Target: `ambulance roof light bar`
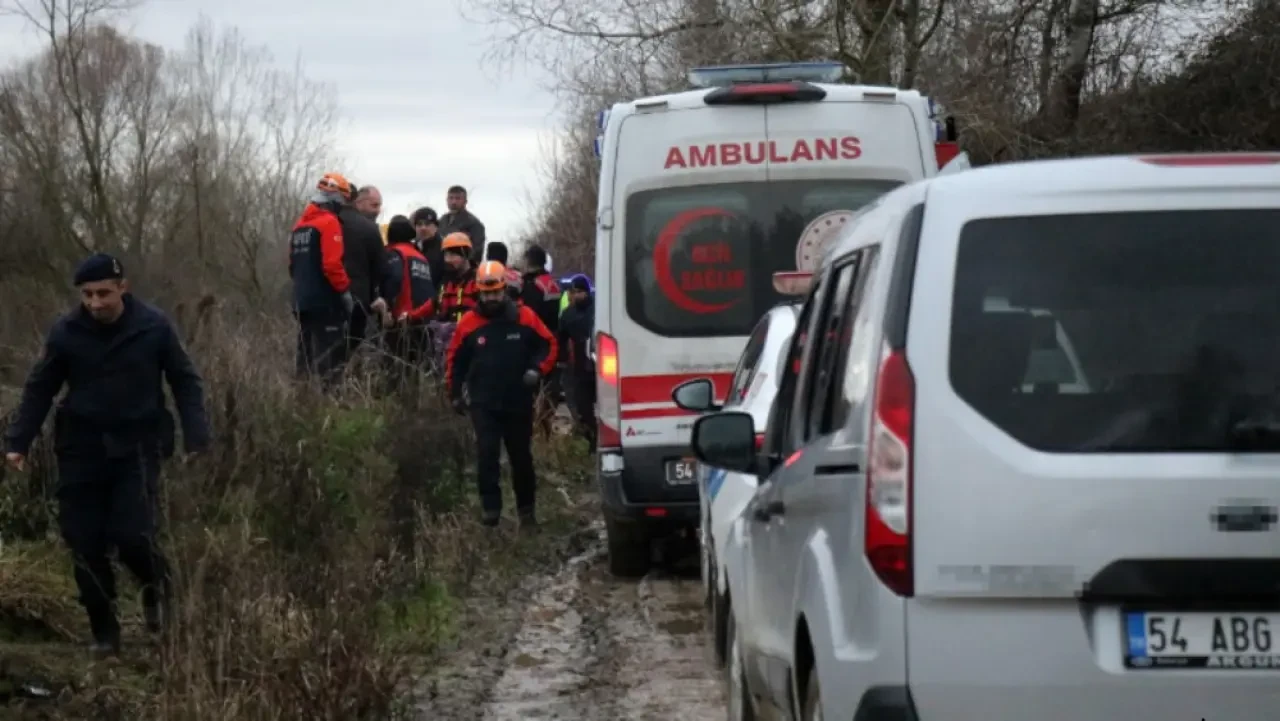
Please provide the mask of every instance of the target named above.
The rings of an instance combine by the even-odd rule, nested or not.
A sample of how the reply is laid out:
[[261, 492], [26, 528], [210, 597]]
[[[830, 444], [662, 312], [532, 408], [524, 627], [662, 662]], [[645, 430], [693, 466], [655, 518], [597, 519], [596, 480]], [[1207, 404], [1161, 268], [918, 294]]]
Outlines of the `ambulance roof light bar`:
[[730, 86], [739, 83], [774, 83], [785, 82], [838, 83], [846, 76], [846, 68], [840, 62], [826, 61], [712, 66], [697, 67], [688, 71], [687, 77], [691, 86], [699, 89]]

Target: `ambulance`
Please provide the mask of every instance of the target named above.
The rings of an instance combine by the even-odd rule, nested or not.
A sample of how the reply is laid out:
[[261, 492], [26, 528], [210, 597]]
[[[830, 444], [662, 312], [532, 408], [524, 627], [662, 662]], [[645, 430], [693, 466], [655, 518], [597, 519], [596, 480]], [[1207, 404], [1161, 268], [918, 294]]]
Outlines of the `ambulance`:
[[688, 72], [691, 90], [619, 103], [599, 115], [596, 149], [600, 159], [595, 266], [598, 471], [611, 571], [620, 576], [641, 576], [650, 568], [653, 539], [698, 527], [697, 467], [688, 446], [694, 415], [675, 406], [672, 388], [692, 378], [710, 378], [722, 399], [751, 329], [765, 312], [787, 298], [773, 276], [808, 278], [829, 242], [849, 225], [858, 211], [894, 187], [937, 174], [949, 161], [966, 162], [956, 143], [954, 121], [941, 119], [937, 104], [917, 91], [839, 83], [847, 71], [837, 62], [701, 67]]

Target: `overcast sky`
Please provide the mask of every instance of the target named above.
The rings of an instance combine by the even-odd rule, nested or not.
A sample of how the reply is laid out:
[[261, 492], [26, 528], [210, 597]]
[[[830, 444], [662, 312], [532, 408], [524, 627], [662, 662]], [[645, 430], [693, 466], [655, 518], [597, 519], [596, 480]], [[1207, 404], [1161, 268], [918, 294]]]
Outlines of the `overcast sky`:
[[[532, 198], [540, 193], [535, 165], [541, 148], [551, 141], [555, 123], [552, 98], [539, 88], [535, 78], [519, 69], [501, 74], [481, 71], [481, 61], [489, 29], [464, 22], [452, 0], [152, 0], [122, 22], [132, 33], [163, 46], [180, 48], [187, 31], [203, 12], [219, 26], [237, 25], [252, 43], [268, 46], [279, 64], [288, 66], [300, 55], [308, 76], [336, 83], [349, 130], [343, 142], [342, 154], [352, 161], [348, 173], [356, 182], [377, 184], [384, 192], [383, 223], [392, 215], [427, 203], [443, 215], [446, 189], [455, 182], [470, 190], [470, 208], [486, 225], [489, 239], [509, 241], [523, 232]], [[6, 67], [39, 48], [39, 38], [16, 18], [0, 16], [0, 64]]]

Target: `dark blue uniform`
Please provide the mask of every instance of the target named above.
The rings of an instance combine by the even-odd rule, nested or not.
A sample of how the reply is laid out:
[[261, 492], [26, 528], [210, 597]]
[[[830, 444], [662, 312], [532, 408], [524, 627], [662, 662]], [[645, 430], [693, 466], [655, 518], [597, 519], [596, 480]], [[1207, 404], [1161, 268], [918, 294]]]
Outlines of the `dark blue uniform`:
[[568, 383], [566, 383], [570, 404], [582, 435], [588, 440], [591, 450], [595, 450], [596, 434], [595, 405], [596, 399], [595, 365], [586, 351], [594, 332], [594, 300], [589, 295], [584, 305], [571, 304], [561, 315], [559, 323], [559, 338], [567, 368]]
[[159, 461], [173, 452], [173, 420], [166, 407], [161, 378], [167, 379], [173, 393], [188, 451], [204, 450], [210, 440], [200, 378], [168, 319], [158, 310], [126, 294], [123, 314], [112, 324], [98, 322], [82, 307], [64, 316], [53, 327], [46, 340], [44, 353], [29, 375], [18, 412], [6, 434], [7, 451], [26, 455], [63, 385], [68, 388], [56, 410], [54, 446], [59, 466], [58, 499], [61, 531], [76, 560], [75, 578], [97, 641], [118, 644], [119, 630], [114, 610], [115, 584], [108, 553], [115, 546], [121, 561], [142, 583], [148, 612], [155, 610], [167, 594], [167, 568], [155, 542]]

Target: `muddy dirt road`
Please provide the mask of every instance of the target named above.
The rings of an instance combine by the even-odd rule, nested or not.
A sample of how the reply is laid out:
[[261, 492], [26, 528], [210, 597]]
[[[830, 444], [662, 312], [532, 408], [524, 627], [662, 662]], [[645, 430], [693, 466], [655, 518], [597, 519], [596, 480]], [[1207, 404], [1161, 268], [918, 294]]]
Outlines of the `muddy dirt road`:
[[418, 705], [419, 718], [485, 721], [555, 720], [560, 721], [654, 721], [677, 718], [689, 721], [717, 720], [725, 717], [722, 685], [709, 660], [710, 651], [702, 620], [701, 588], [695, 559], [685, 556], [678, 565], [666, 564], [639, 582], [620, 581], [608, 575], [601, 529], [593, 529], [580, 552], [554, 574], [528, 580], [522, 589], [512, 589], [520, 612], [513, 613], [506, 629], [488, 643], [453, 661], [448, 669], [431, 680]]

